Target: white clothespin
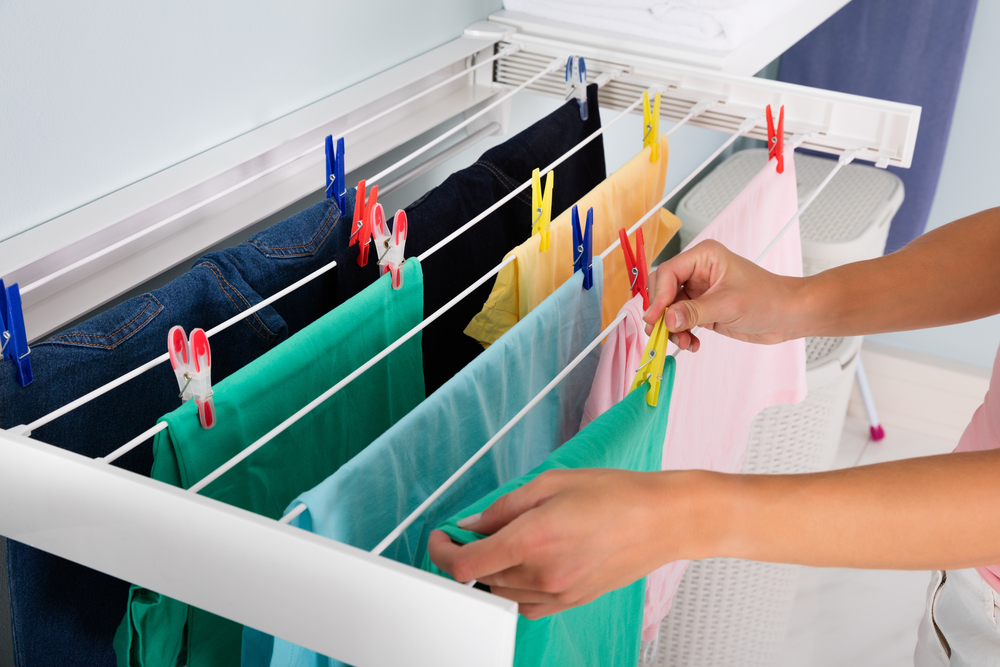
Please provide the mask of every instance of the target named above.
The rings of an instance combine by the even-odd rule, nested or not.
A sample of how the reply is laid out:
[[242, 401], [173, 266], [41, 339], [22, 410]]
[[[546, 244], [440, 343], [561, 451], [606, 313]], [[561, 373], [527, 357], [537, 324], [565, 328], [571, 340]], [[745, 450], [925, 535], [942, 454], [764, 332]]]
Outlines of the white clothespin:
[[216, 418], [211, 381], [211, 353], [208, 338], [204, 330], [200, 328], [193, 329], [189, 340], [183, 328], [179, 325], [171, 328], [168, 334], [168, 345], [169, 357], [177, 379], [182, 403], [194, 398], [197, 405], [200, 423], [204, 429], [212, 428], [216, 422]]
[[586, 121], [589, 115], [589, 110], [586, 91], [587, 87], [586, 81], [587, 77], [585, 62], [583, 57], [568, 56], [565, 72], [565, 78], [566, 100], [576, 98], [580, 109], [580, 116], [581, 120]]
[[405, 260], [404, 255], [407, 232], [407, 220], [405, 211], [399, 210], [395, 215], [391, 234], [387, 225], [381, 204], [377, 204], [372, 210], [372, 233], [379, 260], [380, 274], [391, 273], [393, 289], [400, 289], [402, 285], [402, 265]]

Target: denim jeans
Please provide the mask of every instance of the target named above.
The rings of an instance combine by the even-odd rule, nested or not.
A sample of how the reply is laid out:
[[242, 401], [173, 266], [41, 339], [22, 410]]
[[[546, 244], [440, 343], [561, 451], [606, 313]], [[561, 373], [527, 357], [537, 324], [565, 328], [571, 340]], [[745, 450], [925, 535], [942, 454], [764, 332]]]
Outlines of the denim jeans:
[[[259, 233], [238, 246], [203, 256], [187, 273], [159, 289], [124, 302], [79, 325], [32, 346], [31, 355], [35, 381], [22, 389], [16, 384], [12, 365], [0, 362], [0, 427], [6, 428], [30, 422], [166, 352], [167, 331], [173, 326], [211, 328], [337, 258], [343, 267], [347, 256], [358, 252], [337, 243], [338, 233], [350, 225], [350, 217], [338, 225], [339, 210], [333, 200], [325, 200]], [[18, 667], [45, 667], [61, 665], [115, 667], [116, 661], [111, 641], [128, 603], [128, 583], [8, 539], [7, 563], [15, 660]], [[37, 440], [93, 458], [106, 455], [155, 424], [160, 417], [180, 406], [176, 380], [168, 362], [37, 430], [31, 436]], [[212, 380], [216, 383], [269, 350], [329, 310], [338, 300], [322, 279], [316, 279], [212, 338]], [[152, 439], [113, 463], [148, 477], [152, 463]], [[349, 210], [353, 210], [354, 190], [348, 192]]]
[[[600, 128], [597, 85], [588, 86], [589, 121], [581, 121], [578, 104], [573, 100], [500, 145], [489, 150], [473, 165], [456, 173], [405, 209], [408, 220], [407, 256], [421, 254], [531, 178], [532, 170], [544, 168]], [[515, 247], [530, 237], [532, 221], [530, 188], [525, 191], [422, 262], [425, 284], [424, 307], [425, 317], [436, 311], [499, 263]], [[423, 344], [426, 394], [429, 395], [481, 353], [482, 345], [462, 333], [471, 319], [479, 312], [492, 290], [492, 279], [466, 297], [423, 331]], [[555, 169], [552, 212], [553, 219], [605, 179], [606, 169], [602, 137], [598, 137]]]

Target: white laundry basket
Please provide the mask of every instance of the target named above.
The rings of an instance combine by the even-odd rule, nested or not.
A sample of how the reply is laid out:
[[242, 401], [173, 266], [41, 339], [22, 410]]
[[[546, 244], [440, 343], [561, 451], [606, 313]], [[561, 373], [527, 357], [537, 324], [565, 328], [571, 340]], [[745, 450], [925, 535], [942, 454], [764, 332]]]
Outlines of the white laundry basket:
[[[731, 559], [707, 559], [690, 563], [674, 598], [670, 613], [661, 624], [654, 664], [663, 667], [762, 667], [775, 664], [780, 655], [786, 634], [800, 566]], [[807, 340], [807, 397], [801, 404], [773, 406], [762, 411], [752, 423], [742, 472], [754, 474], [793, 474], [827, 469], [836, 455], [861, 342], [860, 337], [843, 338], [811, 338]]]
[[[800, 567], [733, 559], [709, 559], [690, 563], [674, 599], [671, 611], [661, 624], [655, 664], [664, 667], [762, 667], [775, 664], [783, 647]], [[785, 474], [819, 471], [829, 468], [840, 441], [862, 338], [847, 338], [810, 338], [807, 342], [808, 396], [797, 406], [774, 406], [761, 412], [751, 424], [742, 473]], [[865, 165], [851, 164], [844, 167], [800, 218], [804, 275], [810, 275], [846, 263], [877, 257], [883, 253], [891, 220], [903, 201], [903, 183], [894, 174]], [[735, 153], [685, 195], [676, 211], [683, 224], [680, 234], [683, 247], [705, 228], [767, 163], [767, 149], [753, 149]], [[804, 201], [834, 166], [834, 160], [795, 154], [799, 202]]]
[[[819, 195], [800, 219], [804, 275], [812, 275], [835, 266], [880, 256], [884, 250], [891, 220], [902, 203], [904, 190], [902, 181], [892, 173], [866, 165], [853, 163], [844, 167]], [[678, 206], [676, 213], [683, 225], [680, 231], [681, 246], [686, 247], [735, 197], [767, 163], [767, 149], [752, 149], [736, 153], [721, 164], [686, 194]], [[834, 160], [795, 153], [795, 163], [799, 201], [803, 202], [835, 165]]]

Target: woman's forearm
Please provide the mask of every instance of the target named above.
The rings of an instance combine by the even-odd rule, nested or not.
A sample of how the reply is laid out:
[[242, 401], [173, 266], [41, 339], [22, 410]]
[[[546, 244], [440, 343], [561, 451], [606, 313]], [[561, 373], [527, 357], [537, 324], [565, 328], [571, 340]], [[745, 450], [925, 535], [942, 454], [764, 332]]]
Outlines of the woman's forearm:
[[[697, 526], [688, 557], [730, 557], [816, 566], [900, 569], [947, 569], [1000, 564], [1000, 463], [1000, 450], [926, 457], [822, 473], [798, 475], [725, 475], [694, 471], [686, 482], [697, 500], [687, 504], [689, 525]], [[664, 479], [664, 495], [676, 498], [677, 478]], [[664, 553], [676, 554], [677, 545], [663, 545]], [[676, 516], [664, 517], [663, 521], [678, 521]]]
[[795, 296], [789, 305], [786, 337], [858, 335], [948, 325], [1000, 313], [1000, 208], [994, 208], [930, 231], [898, 252], [879, 258], [838, 267], [801, 281], [793, 291]]

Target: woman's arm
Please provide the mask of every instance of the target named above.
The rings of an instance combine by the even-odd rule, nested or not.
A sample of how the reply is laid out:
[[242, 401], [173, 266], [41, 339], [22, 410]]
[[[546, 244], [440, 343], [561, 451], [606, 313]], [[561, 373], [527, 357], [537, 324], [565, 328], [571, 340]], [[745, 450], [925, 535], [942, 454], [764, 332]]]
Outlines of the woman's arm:
[[[671, 332], [685, 332], [698, 325], [738, 339], [762, 343], [775, 343], [799, 337], [857, 335], [947, 325], [1000, 313], [1000, 208], [991, 209], [933, 230], [891, 255], [831, 269], [815, 276], [799, 279], [777, 276], [726, 250], [720, 243], [705, 242], [660, 265], [651, 281], [651, 306], [646, 315], [646, 323], [654, 323], [668, 305], [666, 325]], [[691, 340], [689, 333], [682, 333], [674, 339], [686, 350]]]
[[[533, 619], [581, 604], [634, 581], [669, 561], [720, 556], [824, 566], [912, 569], [971, 567], [1000, 562], [1000, 450], [906, 460], [834, 472], [788, 476], [729, 475], [700, 471], [629, 472], [614, 470], [550, 471], [500, 499], [480, 517], [470, 517], [464, 527], [490, 536], [467, 546], [454, 545], [442, 532], [433, 532], [428, 546], [432, 560], [459, 580], [477, 579], [492, 586], [495, 593], [520, 602], [521, 613]], [[851, 335], [943, 325], [1000, 313], [1000, 209], [992, 209], [935, 230], [893, 255], [834, 269], [804, 280], [773, 275], [709, 241], [661, 265], [655, 275], [646, 323], [654, 323], [667, 309], [666, 324], [681, 347], [697, 349], [698, 341], [689, 331], [696, 324], [742, 340], [770, 343], [811, 335]]]
[[443, 532], [432, 533], [428, 547], [434, 562], [461, 582], [476, 579], [491, 586], [494, 593], [521, 603], [520, 613], [533, 619], [586, 603], [607, 592], [629, 584], [669, 561], [713, 557], [729, 557], [817, 566], [899, 569], [949, 569], [1000, 564], [1000, 450], [911, 459], [831, 472], [796, 475], [731, 475], [701, 471], [670, 471], [647, 473], [594, 469], [548, 472], [504, 497], [463, 527], [491, 536], [466, 546], [454, 545]]

